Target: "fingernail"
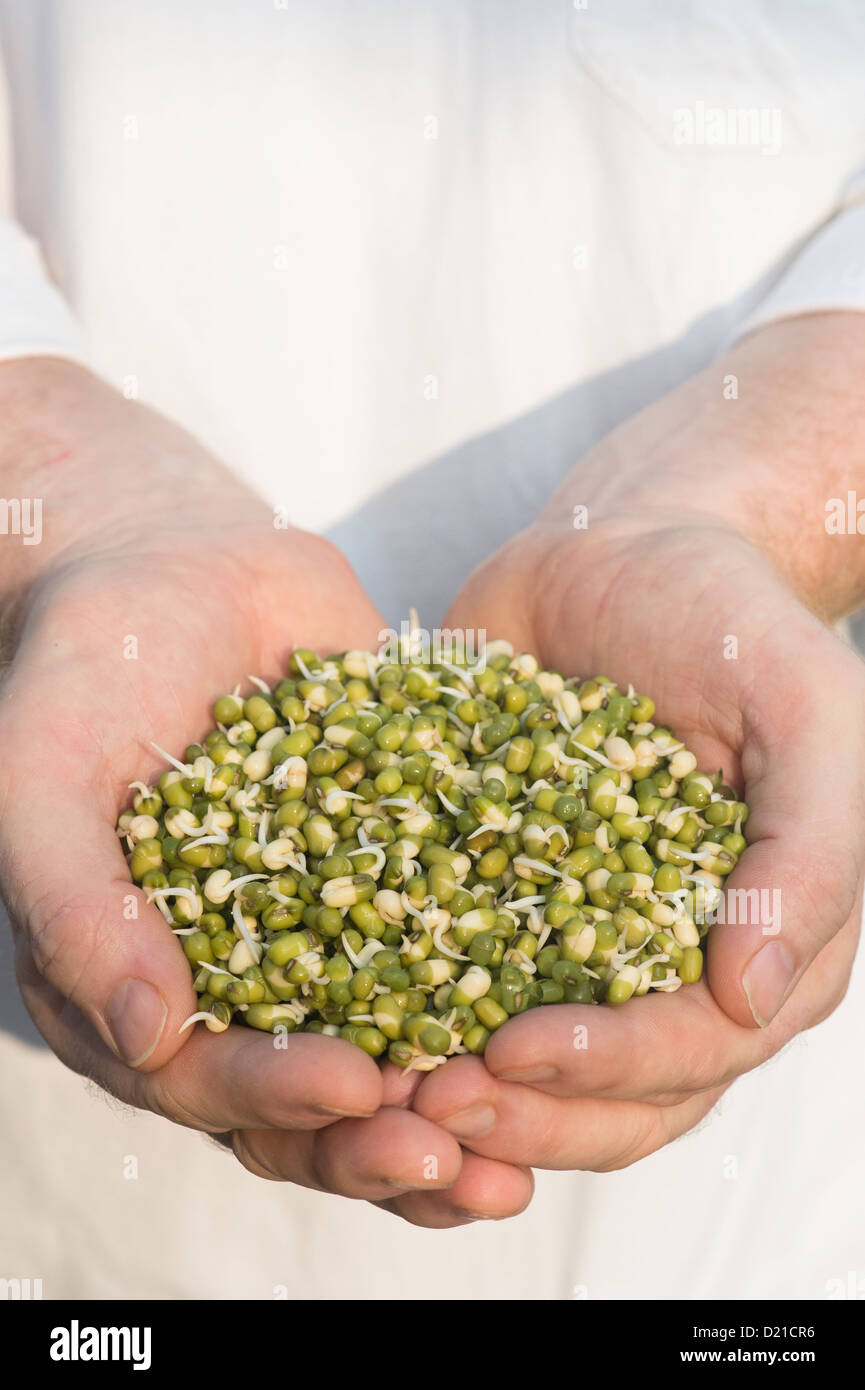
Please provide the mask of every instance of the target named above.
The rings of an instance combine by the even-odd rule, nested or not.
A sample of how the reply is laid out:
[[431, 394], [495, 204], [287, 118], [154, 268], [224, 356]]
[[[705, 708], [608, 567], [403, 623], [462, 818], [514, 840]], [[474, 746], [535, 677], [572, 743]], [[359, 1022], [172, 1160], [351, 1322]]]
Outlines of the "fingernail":
[[795, 964], [788, 950], [779, 942], [773, 942], [764, 946], [750, 962], [743, 977], [743, 986], [753, 1016], [759, 1027], [766, 1027], [779, 1011], [789, 991], [795, 971]]
[[358, 1111], [335, 1108], [324, 1105], [317, 1105], [310, 1107], [315, 1113], [336, 1117], [347, 1118], [372, 1118], [377, 1112], [373, 1110]]
[[495, 1073], [498, 1079], [528, 1084], [553, 1080], [557, 1075], [556, 1068], [545, 1065], [533, 1068], [499, 1071]]
[[167, 1016], [167, 1007], [156, 989], [145, 981], [132, 978], [123, 982], [113, 991], [105, 1010], [105, 1019], [118, 1054], [131, 1067], [139, 1066], [151, 1056], [160, 1041]]
[[456, 1113], [440, 1122], [443, 1128], [457, 1137], [476, 1138], [488, 1133], [496, 1123], [496, 1113], [493, 1107], [487, 1104], [479, 1103]]

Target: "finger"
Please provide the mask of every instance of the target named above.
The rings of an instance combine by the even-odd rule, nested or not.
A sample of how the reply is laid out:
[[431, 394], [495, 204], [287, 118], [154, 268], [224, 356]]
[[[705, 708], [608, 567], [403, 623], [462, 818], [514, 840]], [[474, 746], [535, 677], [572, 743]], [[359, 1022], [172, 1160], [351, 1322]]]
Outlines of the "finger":
[[367, 1116], [376, 1112], [382, 1100], [382, 1075], [375, 1062], [360, 1049], [335, 1038], [303, 1034], [269, 1036], [237, 1026], [217, 1036], [200, 1028], [184, 1048], [159, 1071], [145, 1074], [125, 1067], [94, 1033], [87, 1019], [36, 972], [22, 944], [16, 961], [23, 998], [39, 1029], [59, 1057], [74, 1070], [89, 1077], [125, 1103], [154, 1111], [177, 1123], [211, 1132], [243, 1128], [317, 1128], [345, 1116]]
[[527, 543], [523, 536], [516, 536], [474, 570], [452, 602], [444, 619], [445, 630], [488, 633], [511, 642], [517, 651], [531, 651], [536, 649], [536, 630], [533, 611], [533, 596], [523, 580], [524, 566], [522, 559]]
[[[258, 612], [257, 626], [261, 633], [279, 635], [279, 625], [273, 623], [273, 602], [284, 596], [284, 610], [291, 624], [291, 647], [304, 646], [322, 654], [356, 648], [377, 651], [383, 642], [384, 618], [363, 589], [349, 561], [333, 543], [322, 537], [294, 529], [284, 532], [284, 544], [292, 562], [284, 569], [274, 567], [272, 550], [251, 548], [248, 562], [258, 577], [248, 596], [248, 608]], [[268, 662], [277, 655], [282, 666], [286, 655], [278, 643], [272, 650], [266, 643], [264, 656]]]
[[[816, 623], [821, 681], [797, 679], [790, 668], [789, 647], [774, 661], [771, 650], [760, 663], [760, 695], [745, 702], [743, 769], [751, 812], [748, 823], [749, 847], [727, 884], [722, 919], [709, 934], [707, 976], [714, 996], [725, 1013], [740, 1025], [763, 1028], [773, 1020], [816, 956], [852, 916], [865, 860], [865, 729], [861, 717], [863, 683], [856, 658]], [[827, 762], [827, 750], [844, 749], [844, 754]]]
[[731, 1080], [769, 1057], [772, 1039], [734, 1025], [723, 1015], [703, 982], [671, 995], [653, 994], [616, 1008], [559, 1005], [552, 1008], [531, 1011], [508, 1022], [491, 1037], [484, 1058], [488, 1071], [498, 1078], [533, 1086], [560, 1097], [593, 1097], [649, 1101], [656, 1104], [678, 1103], [685, 1096]]
[[236, 1155], [250, 1171], [272, 1180], [287, 1181], [353, 1198], [381, 1200], [412, 1189], [427, 1191], [450, 1187], [457, 1180], [462, 1160], [460, 1147], [455, 1139], [419, 1115], [404, 1110], [384, 1108], [370, 1119], [344, 1119], [314, 1134], [279, 1133], [273, 1130], [243, 1130], [233, 1136]]
[[647, 1101], [661, 1105], [677, 1104], [685, 1097], [723, 1084], [767, 1061], [796, 1034], [825, 1018], [842, 999], [857, 946], [858, 919], [852, 919], [845, 930], [824, 949], [801, 986], [769, 1027], [762, 1030], [737, 1025], [721, 1010], [704, 981], [681, 989], [671, 996], [658, 993], [635, 999], [617, 1008], [561, 1005], [531, 1011], [512, 1019], [492, 1035], [484, 1055], [485, 1066], [495, 1076], [533, 1086], [552, 1095], [571, 1097], [589, 1096]]
[[415, 1109], [455, 1136], [470, 1150], [508, 1164], [543, 1168], [609, 1171], [623, 1167], [643, 1158], [693, 1127], [715, 1104], [725, 1088], [718, 1088], [673, 1106], [661, 1107], [641, 1102], [593, 1099], [565, 1100], [542, 1093], [532, 1087], [499, 1081], [487, 1072], [480, 1059], [460, 1057], [429, 1076], [415, 1098]]
[[391, 1107], [410, 1108], [412, 1098], [422, 1081], [422, 1073], [416, 1070], [409, 1071], [390, 1062], [386, 1062], [380, 1068], [382, 1087], [382, 1105]]
[[276, 1129], [321, 1128], [337, 1119], [370, 1117], [378, 1111], [382, 1093], [381, 1075], [372, 1059], [341, 1039], [304, 1034], [286, 1036], [284, 1049], [274, 1047], [270, 1037], [255, 1035], [252, 1029], [233, 1028], [216, 1037], [201, 1031], [177, 1058], [160, 1071], [140, 1078], [135, 1087], [135, 1102], [181, 1123], [208, 1130], [265, 1127]]
[[13, 925], [27, 934], [36, 967], [45, 980], [79, 1008], [113, 1052], [128, 1065], [151, 1070], [164, 1064], [187, 1040], [178, 1030], [197, 1005], [190, 970], [181, 947], [159, 911], [129, 879], [121, 845], [109, 823], [86, 804], [80, 815], [70, 816], [63, 798], [47, 787], [29, 798], [11, 797], [0, 830], [0, 874]]
[[432, 1229], [447, 1229], [483, 1220], [501, 1220], [520, 1214], [530, 1203], [534, 1190], [534, 1180], [530, 1169], [513, 1166], [463, 1150], [461, 1170], [453, 1186], [445, 1191], [414, 1191], [375, 1204], [397, 1215], [411, 1224]]

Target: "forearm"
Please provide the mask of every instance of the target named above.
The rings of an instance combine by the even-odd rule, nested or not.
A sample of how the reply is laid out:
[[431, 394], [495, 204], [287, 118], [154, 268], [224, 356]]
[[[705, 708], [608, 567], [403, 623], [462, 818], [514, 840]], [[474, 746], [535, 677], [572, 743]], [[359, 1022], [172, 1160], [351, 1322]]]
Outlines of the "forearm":
[[191, 519], [229, 526], [249, 512], [260, 514], [264, 505], [186, 433], [150, 410], [128, 401], [82, 366], [62, 359], [34, 358], [0, 363], [0, 496], [6, 504], [0, 515], [0, 594], [22, 590], [46, 567], [83, 551], [117, 546], [175, 528], [179, 535]]
[[588, 508], [588, 525], [673, 526], [690, 521], [733, 529], [766, 553], [800, 598], [824, 619], [834, 620], [865, 602], [865, 545], [858, 534], [838, 534], [832, 524], [831, 499], [841, 499], [846, 514], [850, 492], [863, 501], [861, 527], [865, 526], [865, 314], [831, 313], [784, 320], [756, 331], [696, 377], [621, 426], [573, 470], [544, 513], [543, 521], [559, 522], [580, 505]]

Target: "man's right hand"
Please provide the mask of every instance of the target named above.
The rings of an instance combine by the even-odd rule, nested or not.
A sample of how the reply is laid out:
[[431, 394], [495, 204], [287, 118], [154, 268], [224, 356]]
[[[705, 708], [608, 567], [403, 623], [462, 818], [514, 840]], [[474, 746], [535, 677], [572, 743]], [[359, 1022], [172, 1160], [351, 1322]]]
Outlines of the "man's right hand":
[[[0, 492], [43, 499], [44, 540], [36, 547], [11, 534], [0, 541], [0, 602], [9, 663], [0, 692], [0, 881], [15, 933], [19, 979], [25, 1003], [43, 1036], [61, 1060], [123, 1100], [194, 1128], [229, 1136], [239, 1159], [255, 1173], [386, 1203], [421, 1224], [455, 1224], [469, 1211], [504, 1216], [526, 1204], [532, 1184], [523, 1171], [471, 1156], [465, 1166], [455, 1138], [405, 1107], [413, 1080], [380, 1069], [363, 1051], [334, 1038], [297, 1034], [283, 1051], [267, 1036], [237, 1026], [217, 1038], [201, 1029], [178, 1033], [196, 1005], [187, 958], [159, 911], [129, 879], [115, 825], [133, 779], [155, 777], [163, 764], [151, 740], [176, 755], [211, 722], [210, 703], [248, 673], [278, 679], [293, 645], [326, 651], [375, 646], [383, 621], [342, 556], [324, 540], [295, 529], [275, 529], [273, 512], [176, 426], [114, 393], [81, 367], [51, 359], [0, 365]], [[137, 918], [123, 914], [131, 897], [137, 900]]]

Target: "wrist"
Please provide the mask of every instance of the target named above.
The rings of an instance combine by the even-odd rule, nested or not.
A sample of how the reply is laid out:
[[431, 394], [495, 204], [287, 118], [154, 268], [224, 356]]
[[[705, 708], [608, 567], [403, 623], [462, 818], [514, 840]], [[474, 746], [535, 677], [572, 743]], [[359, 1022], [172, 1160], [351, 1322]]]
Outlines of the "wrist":
[[135, 402], [128, 401], [80, 364], [62, 359], [34, 358], [0, 363], [0, 494], [6, 501], [6, 534], [0, 533], [0, 594], [21, 591], [42, 573], [78, 555], [159, 537], [162, 528], [209, 522], [233, 525], [248, 515], [260, 518], [264, 504], [177, 426]]
[[728, 529], [764, 553], [801, 600], [827, 622], [865, 603], [865, 556], [856, 534], [840, 535], [826, 529], [830, 499], [846, 499], [850, 491], [865, 499], [865, 413], [861, 405], [861, 382], [865, 366], [865, 314], [829, 313], [775, 322], [755, 332], [697, 376], [622, 425], [590, 453], [566, 481], [544, 513], [544, 522], [641, 531], [693, 526]]
[[22, 586], [42, 568], [55, 540], [56, 527], [47, 523], [46, 495], [49, 479], [54, 485], [70, 471], [71, 440], [75, 436], [67, 399], [77, 381], [83, 390], [90, 374], [78, 364], [54, 358], [28, 358], [0, 363], [0, 492], [7, 508], [0, 522], [0, 590]]

